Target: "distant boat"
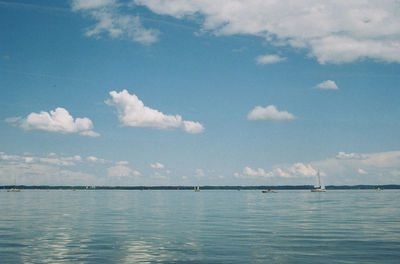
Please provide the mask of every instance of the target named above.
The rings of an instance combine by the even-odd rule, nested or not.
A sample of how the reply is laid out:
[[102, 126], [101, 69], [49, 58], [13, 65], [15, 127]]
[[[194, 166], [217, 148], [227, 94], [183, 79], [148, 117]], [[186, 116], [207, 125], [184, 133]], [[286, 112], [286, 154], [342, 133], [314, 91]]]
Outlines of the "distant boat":
[[200, 192], [200, 190], [199, 186], [198, 186], [194, 188], [195, 193], [196, 192]]
[[267, 190], [262, 190], [262, 193], [276, 193], [276, 191], [269, 189]]
[[14, 188], [10, 188], [12, 189], [8, 189], [7, 192], [20, 192], [20, 189]]
[[316, 187], [315, 185], [313, 189], [311, 189], [311, 192], [324, 192], [326, 191], [325, 187], [321, 185], [320, 174], [318, 169], [317, 177], [318, 181], [318, 185]]
[[378, 187], [374, 190], [378, 191], [382, 191], [384, 189], [379, 187]]
[[17, 189], [16, 186], [16, 177], [14, 174], [14, 187], [10, 189], [7, 190], [7, 192], [20, 192], [20, 189]]

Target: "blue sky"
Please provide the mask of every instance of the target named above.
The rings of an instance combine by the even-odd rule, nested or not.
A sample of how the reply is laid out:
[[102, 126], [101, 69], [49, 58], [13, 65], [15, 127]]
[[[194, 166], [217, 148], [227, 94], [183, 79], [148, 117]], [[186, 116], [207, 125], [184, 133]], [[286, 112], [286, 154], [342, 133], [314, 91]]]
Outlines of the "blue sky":
[[158, 185], [314, 184], [317, 169], [321, 171], [325, 184], [400, 184], [400, 107], [398, 102], [400, 97], [400, 20], [397, 15], [400, 6], [395, 0], [377, 4], [373, 1], [354, 1], [350, 4], [336, 1], [290, 1], [279, 3], [272, 1], [201, 1], [170, 0], [126, 1], [108, 0], [56, 1], [0, 1], [0, 20], [2, 32], [0, 38], [0, 184], [13, 184], [15, 175], [19, 184], [72, 185]]

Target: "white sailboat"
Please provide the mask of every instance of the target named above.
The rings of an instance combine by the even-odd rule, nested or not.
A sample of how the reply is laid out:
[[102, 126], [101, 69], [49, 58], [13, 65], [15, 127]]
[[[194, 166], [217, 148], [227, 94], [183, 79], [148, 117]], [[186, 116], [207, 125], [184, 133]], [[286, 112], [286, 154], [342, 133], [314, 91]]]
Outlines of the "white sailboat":
[[314, 186], [313, 190], [312, 188], [311, 191], [312, 192], [324, 192], [326, 191], [325, 186], [321, 185], [320, 174], [319, 169], [317, 173], [318, 185]]
[[10, 189], [7, 190], [7, 192], [20, 192], [20, 189], [17, 189], [16, 186], [16, 177], [14, 174], [14, 187]]
[[200, 187], [198, 186], [194, 188], [195, 192], [200, 192]]

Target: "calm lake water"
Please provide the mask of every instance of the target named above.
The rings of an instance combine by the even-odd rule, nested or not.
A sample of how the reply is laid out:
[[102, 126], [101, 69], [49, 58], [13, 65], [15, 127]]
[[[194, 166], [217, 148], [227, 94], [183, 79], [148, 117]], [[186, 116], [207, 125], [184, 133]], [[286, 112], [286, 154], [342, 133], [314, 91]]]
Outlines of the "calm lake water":
[[373, 190], [331, 191], [324, 193], [312, 193], [308, 191], [282, 191], [264, 194], [259, 191], [202, 191], [198, 193], [191, 191], [56, 191], [23, 190], [19, 193], [0, 191], [0, 263], [242, 263], [400, 263], [400, 190], [386, 190], [378, 192]]

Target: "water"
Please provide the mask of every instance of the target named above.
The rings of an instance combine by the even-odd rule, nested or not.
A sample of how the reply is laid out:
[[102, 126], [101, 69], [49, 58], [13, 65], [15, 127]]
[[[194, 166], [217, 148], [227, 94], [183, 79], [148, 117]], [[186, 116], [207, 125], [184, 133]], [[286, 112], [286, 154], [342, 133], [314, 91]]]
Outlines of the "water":
[[259, 191], [202, 191], [198, 193], [190, 191], [56, 191], [23, 190], [19, 193], [0, 191], [0, 263], [242, 263], [400, 263], [400, 191], [388, 190], [379, 192], [371, 190], [359, 191], [329, 191], [325, 193], [312, 193], [308, 191], [282, 191], [264, 194]]

